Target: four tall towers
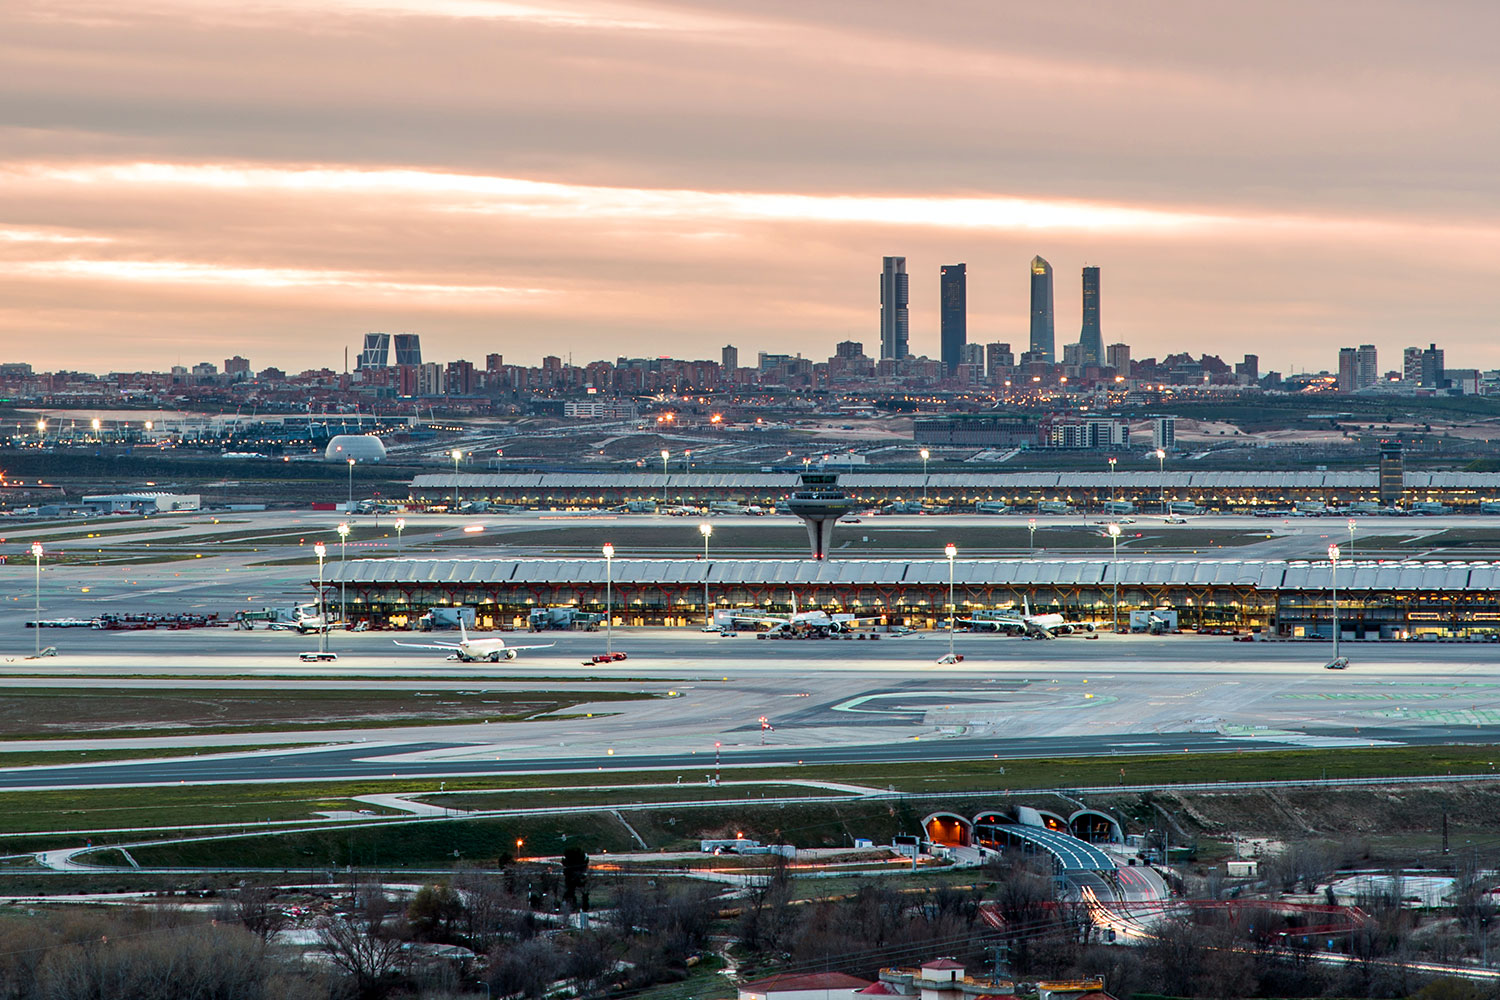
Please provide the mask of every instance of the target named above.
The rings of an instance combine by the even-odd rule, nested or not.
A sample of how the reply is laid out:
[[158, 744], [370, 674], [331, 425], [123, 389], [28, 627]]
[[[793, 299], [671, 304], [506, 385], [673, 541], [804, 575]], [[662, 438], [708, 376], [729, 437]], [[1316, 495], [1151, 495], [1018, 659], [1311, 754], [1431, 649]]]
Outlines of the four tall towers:
[[[905, 256], [884, 256], [880, 287], [881, 317], [881, 359], [901, 359], [909, 356], [909, 289]], [[952, 376], [963, 359], [967, 338], [967, 307], [966, 264], [960, 263], [940, 267], [940, 359], [946, 374]], [[1056, 361], [1055, 319], [1053, 270], [1049, 262], [1038, 254], [1030, 263], [1030, 359], [1051, 364]], [[1102, 365], [1106, 361], [1100, 322], [1100, 267], [1087, 265], [1082, 272], [1082, 323], [1079, 345], [1080, 362]]]

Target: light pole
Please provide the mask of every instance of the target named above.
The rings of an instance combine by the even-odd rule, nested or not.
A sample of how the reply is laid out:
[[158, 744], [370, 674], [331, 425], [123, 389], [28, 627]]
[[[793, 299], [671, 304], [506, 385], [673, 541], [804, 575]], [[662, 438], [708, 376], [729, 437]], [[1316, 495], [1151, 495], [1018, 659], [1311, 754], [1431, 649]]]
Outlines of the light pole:
[[930, 451], [924, 447], [920, 452], [923, 463], [923, 494], [922, 501], [925, 508], [928, 498], [928, 490], [927, 479], [928, 461], [930, 457]]
[[348, 498], [347, 513], [354, 514], [354, 504], [352, 492], [352, 479], [355, 460], [353, 457], [347, 459], [348, 471]]
[[40, 647], [40, 564], [43, 553], [43, 547], [41, 541], [33, 541], [31, 548], [31, 552], [35, 559], [35, 614], [33, 624], [35, 636], [35, 654], [39, 657]]
[[100, 419], [96, 417], [91, 420], [91, 427], [96, 443], [101, 441], [101, 423]]
[[954, 562], [956, 555], [956, 546], [950, 543], [946, 545], [944, 552], [947, 558], [949, 571], [949, 592], [948, 596], [949, 616], [949, 657], [952, 658], [954, 654], [954, 641], [956, 621], [956, 605], [954, 599]]
[[1336, 576], [1337, 564], [1340, 552], [1338, 545], [1332, 543], [1328, 548], [1328, 554], [1330, 561], [1330, 576], [1332, 612], [1333, 660], [1337, 662], [1339, 655], [1339, 632]]
[[710, 626], [712, 622], [712, 614], [709, 602], [709, 586], [708, 571], [709, 543], [713, 530], [712, 524], [706, 522], [699, 525], [699, 530], [703, 538], [704, 550], [704, 596], [705, 626]]
[[1034, 540], [1037, 523], [1036, 519], [1033, 517], [1028, 519], [1029, 541], [1029, 554], [1033, 556], [1035, 551]]
[[404, 518], [398, 518], [395, 524], [398, 536], [398, 551], [402, 551], [402, 532], [404, 531], [405, 523]]
[[338, 524], [337, 531], [340, 537], [341, 555], [341, 572], [339, 613], [341, 617], [346, 615], [346, 584], [345, 575], [346, 553], [346, 540], [350, 532], [350, 527], [347, 522]]
[[324, 610], [323, 589], [323, 570], [326, 547], [322, 541], [315, 543], [314, 549], [318, 562], [318, 587], [317, 591], [320, 638], [319, 648], [320, 652], [326, 652], [327, 628], [327, 618]]
[[1164, 461], [1166, 454], [1164, 449], [1159, 448], [1154, 452], [1159, 462], [1159, 478], [1160, 498], [1162, 510], [1164, 515], [1168, 513], [1165, 495], [1164, 468]]
[[1117, 500], [1116, 485], [1114, 479], [1114, 474], [1118, 460], [1118, 457], [1109, 457], [1108, 462], [1110, 468], [1111, 496], [1112, 501]]
[[457, 514], [458, 508], [459, 487], [458, 485], [459, 465], [462, 458], [462, 453], [461, 449], [455, 449], [451, 453], [454, 464], [453, 512]]
[[1119, 633], [1119, 612], [1118, 589], [1119, 581], [1118, 558], [1118, 539], [1121, 533], [1121, 529], [1118, 523], [1111, 523], [1108, 527], [1108, 531], [1112, 544], [1112, 569], [1113, 583], [1112, 616], [1113, 631]]
[[660, 453], [663, 467], [663, 476], [662, 503], [664, 507], [667, 505], [668, 497], [668, 462], [670, 453], [667, 449], [663, 449]]
[[1354, 545], [1354, 539], [1356, 528], [1356, 522], [1354, 518], [1349, 518], [1346, 525], [1348, 530], [1350, 539], [1349, 546], [1349, 558], [1351, 562], [1355, 559]]
[[606, 654], [612, 653], [612, 561], [615, 551], [612, 544], [606, 542], [601, 549], [606, 561]]

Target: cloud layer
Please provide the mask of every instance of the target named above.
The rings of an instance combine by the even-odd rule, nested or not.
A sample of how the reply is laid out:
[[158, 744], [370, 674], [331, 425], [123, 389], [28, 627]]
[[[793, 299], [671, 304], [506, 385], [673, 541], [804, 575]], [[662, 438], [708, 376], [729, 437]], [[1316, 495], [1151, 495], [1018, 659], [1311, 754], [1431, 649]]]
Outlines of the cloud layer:
[[937, 267], [968, 262], [971, 340], [1026, 340], [1026, 263], [1039, 252], [1057, 268], [1060, 337], [1077, 324], [1078, 267], [1102, 265], [1105, 338], [1130, 342], [1139, 356], [1186, 348], [1262, 355], [1264, 365], [1327, 368], [1342, 344], [1377, 343], [1389, 368], [1403, 345], [1442, 341], [1453, 364], [1494, 368], [1500, 193], [1494, 180], [1500, 77], [1489, 51], [1500, 9], [1486, 3], [1270, 3], [1241, 8], [1144, 0], [1126, 5], [953, 2], [926, 10], [890, 3], [493, 2], [489, 0], [304, 0], [229, 6], [209, 0], [147, 0], [129, 5], [79, 0], [24, 1], [0, 11], [0, 322], [12, 358], [50, 367], [137, 368], [245, 354], [257, 365], [337, 365], [365, 329], [420, 331], [430, 357], [651, 354], [709, 357], [718, 344], [825, 356], [844, 337], [876, 342], [879, 256], [904, 253], [913, 277], [913, 350], [936, 353]]

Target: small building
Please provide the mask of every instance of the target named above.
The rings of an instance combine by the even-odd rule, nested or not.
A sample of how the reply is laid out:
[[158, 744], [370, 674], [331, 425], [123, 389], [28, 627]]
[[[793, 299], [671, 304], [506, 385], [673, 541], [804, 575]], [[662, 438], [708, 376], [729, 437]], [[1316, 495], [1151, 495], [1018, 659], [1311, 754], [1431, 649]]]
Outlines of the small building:
[[200, 495], [185, 495], [151, 491], [145, 492], [103, 495], [85, 495], [81, 503], [99, 513], [143, 513], [147, 514], [199, 510], [201, 505]]
[[738, 989], [738, 1000], [856, 1000], [861, 990], [871, 986], [871, 982], [843, 973], [826, 972], [802, 974], [781, 974], [741, 985]]
[[1015, 993], [1015, 984], [1011, 981], [966, 975], [965, 965], [951, 958], [938, 958], [925, 963], [917, 968], [897, 968], [883, 969], [880, 974], [880, 982], [861, 992], [861, 996], [883, 995], [892, 996], [919, 997], [923, 1000], [982, 1000], [987, 997], [1012, 997]]

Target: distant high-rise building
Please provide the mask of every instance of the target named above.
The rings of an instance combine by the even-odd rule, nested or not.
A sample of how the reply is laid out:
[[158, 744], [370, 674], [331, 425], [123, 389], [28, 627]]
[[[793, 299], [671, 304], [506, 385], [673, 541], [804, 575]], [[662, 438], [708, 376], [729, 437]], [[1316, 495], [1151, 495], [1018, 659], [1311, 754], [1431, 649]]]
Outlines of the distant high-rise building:
[[1235, 372], [1237, 376], [1243, 378], [1246, 384], [1253, 384], [1259, 381], [1258, 360], [1258, 355], [1246, 354], [1243, 361], [1235, 366]]
[[1055, 362], [1055, 344], [1053, 278], [1051, 265], [1043, 258], [1036, 256], [1031, 263], [1030, 308], [1030, 353], [1033, 360], [1049, 363]]
[[836, 348], [835, 356], [842, 359], [853, 359], [863, 357], [864, 355], [862, 342], [848, 340], [837, 343]]
[[251, 373], [251, 366], [247, 359], [238, 355], [225, 360], [224, 367], [224, 372], [235, 380], [248, 378]]
[[1108, 346], [1106, 350], [1106, 365], [1113, 369], [1117, 375], [1127, 377], [1131, 376], [1131, 350], [1129, 345], [1124, 343], [1117, 343]]
[[940, 272], [940, 358], [947, 375], [954, 375], [958, 364], [963, 363], [962, 350], [967, 343], [966, 322], [966, 263], [942, 266]]
[[1374, 345], [1365, 344], [1359, 347], [1356, 352], [1356, 371], [1355, 380], [1356, 388], [1361, 389], [1371, 388], [1376, 385], [1379, 380], [1379, 375], [1377, 351]]
[[389, 360], [390, 335], [386, 333], [368, 333], [364, 334], [364, 343], [358, 359], [357, 367], [361, 369], [370, 368], [388, 368]]
[[1082, 272], [1082, 323], [1080, 339], [1083, 363], [1102, 363], [1105, 359], [1100, 322], [1100, 268], [1096, 266], [1086, 266]]
[[1338, 391], [1344, 393], [1351, 393], [1357, 390], [1357, 373], [1358, 369], [1357, 350], [1352, 347], [1344, 347], [1339, 349], [1337, 385]]
[[1153, 448], [1161, 450], [1170, 451], [1175, 448], [1175, 416], [1160, 416], [1153, 419]]
[[1421, 384], [1422, 349], [1415, 347], [1406, 347], [1403, 352], [1402, 381], [1414, 384]]
[[394, 340], [395, 360], [397, 365], [422, 365], [422, 360], [420, 342], [420, 336], [416, 334], [394, 334]]
[[1420, 386], [1425, 387], [1440, 388], [1444, 387], [1445, 377], [1444, 350], [1436, 348], [1435, 344], [1430, 344], [1428, 349], [1421, 351], [1420, 368]]
[[960, 363], [969, 365], [975, 368], [982, 374], [985, 369], [985, 346], [981, 344], [971, 344], [965, 343], [960, 352]]
[[499, 353], [488, 353], [486, 357], [485, 369], [487, 373], [494, 373], [500, 371], [504, 364], [503, 355]]
[[905, 257], [887, 256], [883, 260], [880, 288], [881, 316], [881, 359], [901, 360], [909, 356], [908, 344], [909, 326], [908, 306], [909, 302], [909, 289]]
[[985, 346], [985, 355], [987, 374], [992, 378], [1015, 367], [1015, 358], [1009, 343], [993, 342]]
[[721, 350], [721, 368], [728, 372], [732, 372], [738, 369], [738, 351], [736, 347], [732, 345], [726, 345]]

